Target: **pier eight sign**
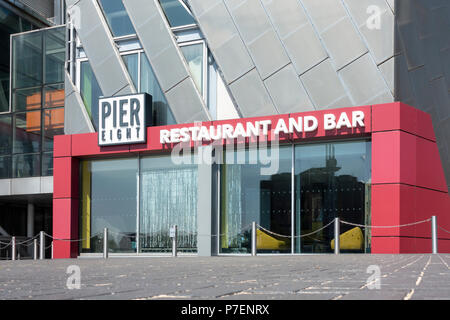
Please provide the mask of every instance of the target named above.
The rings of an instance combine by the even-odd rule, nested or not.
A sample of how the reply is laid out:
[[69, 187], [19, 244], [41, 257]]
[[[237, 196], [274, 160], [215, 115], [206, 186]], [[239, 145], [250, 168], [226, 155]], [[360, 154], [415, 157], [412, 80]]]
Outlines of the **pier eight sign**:
[[118, 96], [99, 99], [99, 117], [98, 142], [99, 146], [107, 146], [125, 144], [146, 143], [146, 110], [147, 106], [151, 106], [151, 97], [147, 94], [136, 94], [134, 95]]

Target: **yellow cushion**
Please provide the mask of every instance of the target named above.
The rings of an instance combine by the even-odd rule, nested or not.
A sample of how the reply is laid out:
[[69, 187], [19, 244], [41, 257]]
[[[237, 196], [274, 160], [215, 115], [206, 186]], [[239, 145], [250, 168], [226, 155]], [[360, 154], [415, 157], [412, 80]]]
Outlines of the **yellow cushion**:
[[[359, 227], [355, 227], [355, 228], [349, 230], [339, 236], [340, 242], [340, 249], [345, 250], [362, 250], [364, 245], [364, 237], [362, 231]], [[334, 250], [335, 242], [334, 238], [331, 242], [331, 246], [332, 250]]]
[[288, 245], [285, 241], [276, 239], [276, 238], [259, 229], [257, 231], [257, 249], [268, 250], [276, 250], [287, 249]]

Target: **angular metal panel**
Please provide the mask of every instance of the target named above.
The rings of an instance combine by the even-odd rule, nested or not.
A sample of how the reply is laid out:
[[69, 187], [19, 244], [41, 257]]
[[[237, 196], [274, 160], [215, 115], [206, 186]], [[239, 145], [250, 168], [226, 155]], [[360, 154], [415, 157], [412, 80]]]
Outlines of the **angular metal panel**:
[[166, 97], [173, 114], [178, 124], [179, 123], [192, 123], [198, 121], [209, 121], [210, 119], [209, 115], [203, 110], [198, 107], [198, 101], [199, 97], [195, 89], [195, 84], [191, 78], [187, 78], [183, 81], [166, 93]]
[[290, 62], [289, 58], [286, 53], [283, 47], [274, 30], [270, 29], [269, 30], [253, 41], [248, 44], [248, 48], [262, 79], [266, 78]]
[[395, 89], [394, 84], [395, 78], [394, 80], [395, 74], [394, 76], [395, 66], [395, 58], [393, 57], [378, 66], [379, 70], [381, 71], [382, 75], [387, 83], [389, 88], [390, 89], [392, 94], [395, 94]]
[[45, 177], [41, 177], [41, 179], [40, 183], [41, 183], [40, 187], [41, 191], [40, 193], [47, 194], [53, 193], [53, 176], [47, 176]]
[[297, 0], [285, 0], [281, 1], [275, 0], [261, 0], [273, 24], [279, 35], [283, 39], [290, 33], [295, 30], [299, 27], [309, 22], [309, 21], [299, 1]]
[[96, 2], [88, 0], [80, 0], [74, 5], [79, 12], [78, 17], [81, 20], [77, 24], [77, 33], [82, 43], [100, 87], [106, 96], [114, 95], [121, 89], [128, 85], [130, 94], [136, 91], [127, 70], [111, 37], [108, 27], [103, 19], [102, 13]]
[[276, 114], [277, 112], [265, 87], [255, 68], [234, 82], [229, 86], [232, 94], [238, 103], [238, 105], [243, 117], [248, 117], [270, 115]]
[[306, 24], [301, 27], [290, 34], [283, 40], [283, 42], [296, 70], [298, 75], [302, 74], [327, 58], [328, 56], [324, 48], [312, 26], [310, 24]]
[[11, 195], [11, 179], [0, 179], [0, 196], [7, 196]]
[[346, 17], [335, 24], [322, 33], [322, 38], [331, 57], [336, 70], [340, 69], [360, 56], [368, 51], [361, 38], [348, 17]]
[[232, 82], [255, 67], [251, 58], [240, 37], [236, 34], [221, 46], [215, 50], [213, 52], [215, 59], [223, 74], [225, 82], [228, 84]]
[[[179, 123], [192, 122], [191, 120], [208, 120], [211, 118], [203, 99], [193, 81], [190, 72], [183, 56], [174, 38], [163, 12], [155, 0], [151, 0], [142, 5], [142, 1], [138, 0], [122, 0], [134, 27], [159, 83], [166, 96], [173, 114]], [[181, 95], [185, 95], [185, 100], [181, 99]]]
[[284, 113], [308, 111], [314, 110], [313, 105], [308, 96], [292, 64], [290, 64], [277, 72], [264, 81], [264, 83], [275, 105], [280, 113]]
[[300, 77], [314, 105], [318, 109], [326, 108], [337, 100], [342, 99], [347, 94], [340, 80], [331, 63], [329, 58], [304, 74]]
[[389, 90], [377, 67], [371, 58], [369, 54], [366, 54], [341, 70], [339, 73], [348, 89], [353, 100], [356, 105], [363, 105], [375, 97]]
[[41, 193], [41, 178], [39, 177], [32, 177], [30, 178], [21, 178], [11, 179], [11, 195], [17, 195], [36, 194]]
[[306, 8], [307, 12], [312, 18], [313, 22], [319, 33], [323, 32], [328, 27], [347, 15], [345, 10], [340, 0], [300, 0]]

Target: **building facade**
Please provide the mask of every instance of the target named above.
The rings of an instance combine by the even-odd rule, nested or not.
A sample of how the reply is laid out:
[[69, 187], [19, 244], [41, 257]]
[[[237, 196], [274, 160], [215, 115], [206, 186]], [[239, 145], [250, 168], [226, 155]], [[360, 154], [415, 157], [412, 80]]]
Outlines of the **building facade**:
[[[23, 191], [26, 199], [45, 194], [47, 200], [56, 188], [53, 183], [50, 160], [52, 156], [53, 136], [64, 132], [67, 136], [99, 133], [99, 99], [142, 93], [152, 95], [150, 126], [165, 126], [275, 116], [350, 107], [384, 104], [393, 107], [398, 100], [431, 115], [437, 148], [448, 186], [450, 182], [449, 134], [450, 98], [450, 34], [450, 4], [445, 0], [209, 0], [154, 0], [143, 2], [139, 0], [68, 0], [53, 3], [53, 12], [66, 12], [52, 20], [67, 24], [60, 29], [42, 31], [42, 56], [57, 57], [56, 63], [43, 63], [40, 83], [18, 86], [14, 66], [11, 70], [12, 96], [31, 90], [16, 108], [13, 101], [2, 120], [15, 129], [21, 120], [28, 143], [34, 133], [39, 142], [34, 150], [14, 149], [21, 138], [14, 138], [2, 157], [5, 170], [0, 186], [6, 199], [11, 199], [15, 190], [25, 190], [31, 183], [20, 173], [29, 162], [27, 175], [35, 178], [35, 191]], [[79, 237], [91, 235], [112, 221], [127, 228], [115, 232], [126, 232], [130, 238], [126, 245], [115, 244], [119, 252], [140, 252], [148, 242], [147, 252], [166, 251], [167, 236], [152, 230], [151, 213], [144, 222], [143, 207], [158, 205], [152, 197], [143, 200], [135, 178], [158, 184], [158, 179], [184, 179], [195, 184], [189, 186], [192, 194], [176, 205], [190, 211], [189, 232], [183, 239], [187, 252], [193, 251], [201, 232], [194, 236], [197, 194], [203, 174], [212, 175], [205, 183], [233, 189], [236, 194], [223, 198], [209, 194], [211, 203], [224, 202], [221, 209], [215, 209], [202, 219], [230, 219], [230, 229], [237, 228], [235, 212], [258, 218], [258, 224], [278, 234], [296, 236], [294, 210], [305, 213], [303, 233], [323, 226], [325, 210], [338, 210], [330, 204], [341, 200], [339, 209], [361, 210], [357, 224], [366, 224], [370, 221], [373, 178], [373, 133], [354, 143], [332, 141], [315, 146], [282, 147], [286, 164], [269, 182], [250, 173], [259, 168], [236, 169], [203, 173], [195, 166], [181, 168], [182, 178], [172, 169], [165, 167], [164, 160], [133, 158], [123, 162], [104, 159], [104, 147], [97, 153], [102, 155], [98, 161], [79, 158], [81, 189], [77, 228]], [[355, 191], [352, 195], [311, 195], [294, 209], [292, 187], [295, 179], [306, 181], [303, 192], [310, 192], [327, 181]], [[323, 245], [265, 238], [272, 245], [280, 245], [279, 252], [325, 252], [331, 248], [327, 237]], [[209, 253], [245, 253], [248, 248], [248, 233], [227, 248], [213, 243]], [[338, 175], [337, 162], [344, 173], [354, 160], [344, 161], [346, 152], [368, 160], [357, 174]], [[113, 205], [121, 196], [122, 190], [101, 190], [103, 184], [113, 185], [123, 179], [129, 186], [128, 203]], [[301, 154], [321, 154], [301, 171], [293, 175], [297, 167], [288, 164], [295, 161], [296, 149]], [[45, 50], [49, 33], [59, 33], [58, 44], [64, 39], [65, 53], [63, 62], [61, 51]], [[30, 133], [27, 118], [19, 120], [23, 112], [39, 114], [39, 130]], [[71, 250], [87, 254], [98, 251], [97, 239]], [[139, 242], [140, 226], [147, 224], [158, 241], [149, 236]], [[241, 176], [242, 184], [227, 184], [223, 175], [232, 181], [240, 169], [249, 176]], [[116, 166], [129, 168], [116, 176], [102, 171]], [[119, 211], [115, 217], [110, 217], [99, 208], [108, 208], [107, 203]], [[28, 107], [36, 92], [40, 92], [40, 107]], [[368, 239], [373, 236], [363, 230], [364, 252], [369, 251]], [[255, 203], [233, 200], [239, 191]], [[173, 178], [158, 176], [157, 167], [173, 173]], [[31, 34], [12, 36], [12, 43], [19, 43]], [[53, 68], [55, 78], [48, 82], [45, 68]], [[30, 45], [19, 50], [30, 53], [23, 61], [31, 62]], [[59, 216], [54, 204], [52, 226], [58, 222]], [[314, 219], [306, 218], [306, 212], [322, 212]], [[277, 219], [270, 215], [260, 218], [267, 212], [281, 212]], [[276, 189], [287, 198], [272, 198]], [[46, 99], [60, 101], [62, 91], [65, 101], [47, 104]], [[349, 206], [347, 197], [360, 199]], [[93, 202], [94, 197], [104, 199], [105, 203]], [[445, 193], [440, 185], [432, 190]], [[66, 230], [64, 234], [73, 238], [75, 234]], [[221, 210], [230, 210], [225, 218]], [[409, 185], [399, 178], [396, 183]], [[225, 209], [232, 203], [239, 207]], [[324, 164], [312, 165], [322, 159]], [[167, 205], [164, 210], [176, 210]], [[411, 186], [422, 187], [414, 181]], [[47, 116], [56, 121], [50, 123]], [[250, 218], [240, 221], [245, 224]]]

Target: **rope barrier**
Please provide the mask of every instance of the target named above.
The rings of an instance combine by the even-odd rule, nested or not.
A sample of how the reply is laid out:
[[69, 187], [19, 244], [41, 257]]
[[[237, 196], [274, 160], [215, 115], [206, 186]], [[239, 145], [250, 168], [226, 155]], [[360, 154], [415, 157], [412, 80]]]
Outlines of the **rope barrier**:
[[334, 221], [331, 221], [326, 225], [310, 233], [296, 236], [292, 236], [282, 235], [271, 231], [259, 225], [257, 225], [257, 227], [267, 232], [276, 236], [288, 238], [299, 238], [306, 237], [319, 232], [334, 223]]
[[340, 221], [341, 223], [353, 226], [361, 227], [366, 228], [396, 228], [410, 226], [419, 224], [431, 221], [431, 218], [428, 218], [428, 219], [420, 221], [407, 224], [398, 225], [394, 226], [378, 226], [364, 225], [353, 223], [347, 222], [342, 220]]
[[44, 235], [48, 236], [50, 238], [55, 241], [60, 241], [77, 242], [84, 241], [95, 237], [96, 236], [100, 234], [102, 234], [102, 232], [97, 233], [93, 235], [90, 237], [85, 238], [81, 239], [65, 239], [55, 238], [52, 236], [44, 232]]
[[11, 241], [3, 247], [0, 247], [0, 251], [1, 250], [5, 249], [11, 245]]
[[438, 226], [438, 228], [445, 232], [450, 234], [450, 231], [449, 231], [445, 229], [440, 226]]

